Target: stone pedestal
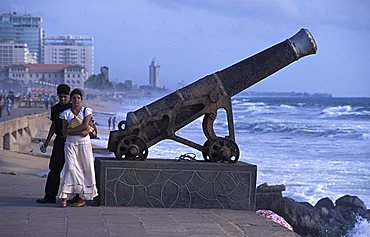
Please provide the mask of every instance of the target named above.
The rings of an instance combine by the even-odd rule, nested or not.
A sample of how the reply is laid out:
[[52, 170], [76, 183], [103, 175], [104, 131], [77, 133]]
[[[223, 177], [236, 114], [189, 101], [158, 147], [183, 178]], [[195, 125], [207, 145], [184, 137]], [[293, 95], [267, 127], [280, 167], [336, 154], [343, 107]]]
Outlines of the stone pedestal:
[[112, 206], [137, 207], [187, 208], [211, 208], [226, 209], [247, 210], [254, 211], [256, 203], [256, 177], [257, 167], [248, 163], [240, 162], [233, 164], [212, 163], [200, 161], [179, 161], [163, 159], [150, 159], [143, 161], [138, 161], [101, 158], [96, 158], [95, 165], [96, 165], [97, 183], [99, 189], [100, 199], [100, 205]]

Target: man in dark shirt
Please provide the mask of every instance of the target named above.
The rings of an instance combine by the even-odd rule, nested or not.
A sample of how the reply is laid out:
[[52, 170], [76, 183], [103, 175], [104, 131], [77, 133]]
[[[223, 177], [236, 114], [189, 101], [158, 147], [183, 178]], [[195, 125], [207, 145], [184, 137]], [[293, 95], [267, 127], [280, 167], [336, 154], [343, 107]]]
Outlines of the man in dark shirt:
[[65, 138], [62, 133], [62, 121], [59, 117], [59, 114], [65, 110], [71, 108], [71, 104], [69, 100], [70, 87], [65, 84], [60, 84], [57, 88], [57, 93], [59, 98], [59, 102], [51, 108], [51, 115], [50, 119], [52, 123], [49, 129], [48, 135], [46, 139], [43, 144], [44, 148], [48, 146], [50, 141], [54, 134], [56, 134], [53, 147], [52, 152], [49, 163], [49, 172], [47, 178], [45, 189], [45, 195], [42, 199], [37, 199], [36, 202], [41, 203], [56, 203], [56, 197], [59, 189], [60, 179], [60, 174], [63, 168], [65, 162], [64, 151]]

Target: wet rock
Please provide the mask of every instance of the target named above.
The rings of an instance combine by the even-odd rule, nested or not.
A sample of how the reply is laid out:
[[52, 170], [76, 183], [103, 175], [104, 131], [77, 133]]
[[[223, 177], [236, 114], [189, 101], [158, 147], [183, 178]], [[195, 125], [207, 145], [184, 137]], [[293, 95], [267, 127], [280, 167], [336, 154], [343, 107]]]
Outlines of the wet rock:
[[319, 210], [320, 216], [320, 217], [325, 219], [330, 218], [330, 210], [334, 208], [335, 207], [333, 201], [328, 198], [327, 197], [320, 200], [316, 203], [315, 208]]
[[326, 198], [323, 198], [318, 201], [315, 206], [316, 208], [320, 208], [323, 207], [329, 210], [334, 208], [334, 204], [331, 199], [330, 200], [327, 196]]
[[282, 201], [283, 197], [281, 192], [286, 190], [284, 185], [272, 185], [270, 186], [266, 184], [268, 183], [265, 183], [258, 186], [256, 192], [256, 210], [262, 209], [275, 210], [280, 210], [284, 207], [282, 207], [283, 202]]
[[366, 206], [363, 201], [356, 196], [355, 196], [346, 195], [336, 200], [335, 204], [337, 205], [335, 206], [339, 206], [352, 207], [356, 209], [361, 209], [364, 211], [366, 211]]
[[335, 203], [327, 197], [319, 200], [314, 207], [310, 203], [304, 202], [297, 202], [290, 198], [283, 197], [281, 192], [286, 190], [284, 185], [276, 185], [270, 186], [266, 184], [257, 187], [256, 198], [256, 203], [257, 209], [268, 209], [283, 217], [293, 228], [295, 232], [304, 237], [318, 236], [323, 237], [339, 237], [343, 236], [354, 227], [354, 226], [359, 216], [370, 221], [370, 212], [362, 200], [355, 196], [346, 195], [336, 200]]

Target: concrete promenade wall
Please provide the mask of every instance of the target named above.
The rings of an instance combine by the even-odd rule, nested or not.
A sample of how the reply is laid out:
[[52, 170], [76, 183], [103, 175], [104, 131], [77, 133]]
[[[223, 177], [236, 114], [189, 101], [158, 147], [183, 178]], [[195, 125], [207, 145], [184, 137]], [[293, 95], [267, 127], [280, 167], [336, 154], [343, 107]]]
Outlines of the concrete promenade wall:
[[0, 122], [0, 150], [21, 151], [25, 151], [26, 149], [30, 149], [32, 139], [37, 138], [45, 138], [47, 131], [49, 128], [51, 123], [48, 117], [50, 112], [44, 112], [42, 113], [27, 115]]

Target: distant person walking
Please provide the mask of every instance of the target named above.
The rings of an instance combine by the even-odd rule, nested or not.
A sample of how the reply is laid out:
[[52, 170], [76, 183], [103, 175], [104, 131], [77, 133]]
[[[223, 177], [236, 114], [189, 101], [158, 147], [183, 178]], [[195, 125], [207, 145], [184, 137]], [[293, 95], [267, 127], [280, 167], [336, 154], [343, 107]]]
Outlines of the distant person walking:
[[5, 103], [3, 95], [0, 94], [0, 119], [2, 116], [2, 111]]
[[49, 101], [50, 108], [51, 107], [56, 103], [56, 99], [55, 95], [51, 95], [53, 96], [50, 96]]
[[65, 161], [64, 151], [65, 139], [62, 132], [62, 121], [58, 116], [65, 110], [71, 108], [71, 103], [69, 103], [69, 99], [70, 87], [65, 84], [60, 84], [57, 88], [57, 94], [60, 102], [51, 107], [51, 114], [50, 119], [52, 123], [49, 129], [48, 135], [46, 139], [43, 144], [45, 150], [48, 146], [50, 141], [54, 134], [56, 134], [53, 147], [52, 152], [49, 163], [49, 171], [45, 187], [45, 195], [42, 199], [37, 199], [36, 202], [41, 203], [56, 203], [56, 196], [58, 192], [59, 188], [60, 180], [60, 174], [63, 168]]
[[32, 96], [30, 91], [27, 96], [28, 106], [28, 107], [32, 107]]
[[112, 117], [109, 117], [108, 122], [108, 130], [112, 129], [111, 128]]
[[49, 99], [50, 99], [48, 94], [47, 93], [44, 97], [44, 104], [46, 109], [50, 108], [49, 107]]
[[8, 95], [9, 98], [11, 103], [10, 108], [10, 110], [12, 110], [15, 103], [15, 95], [13, 91], [10, 91]]
[[116, 118], [114, 115], [112, 125], [112, 130], [115, 130], [116, 124]]
[[7, 95], [6, 100], [5, 104], [6, 102], [6, 107], [7, 115], [9, 116], [11, 115], [12, 105], [12, 101], [10, 97], [8, 96]]

